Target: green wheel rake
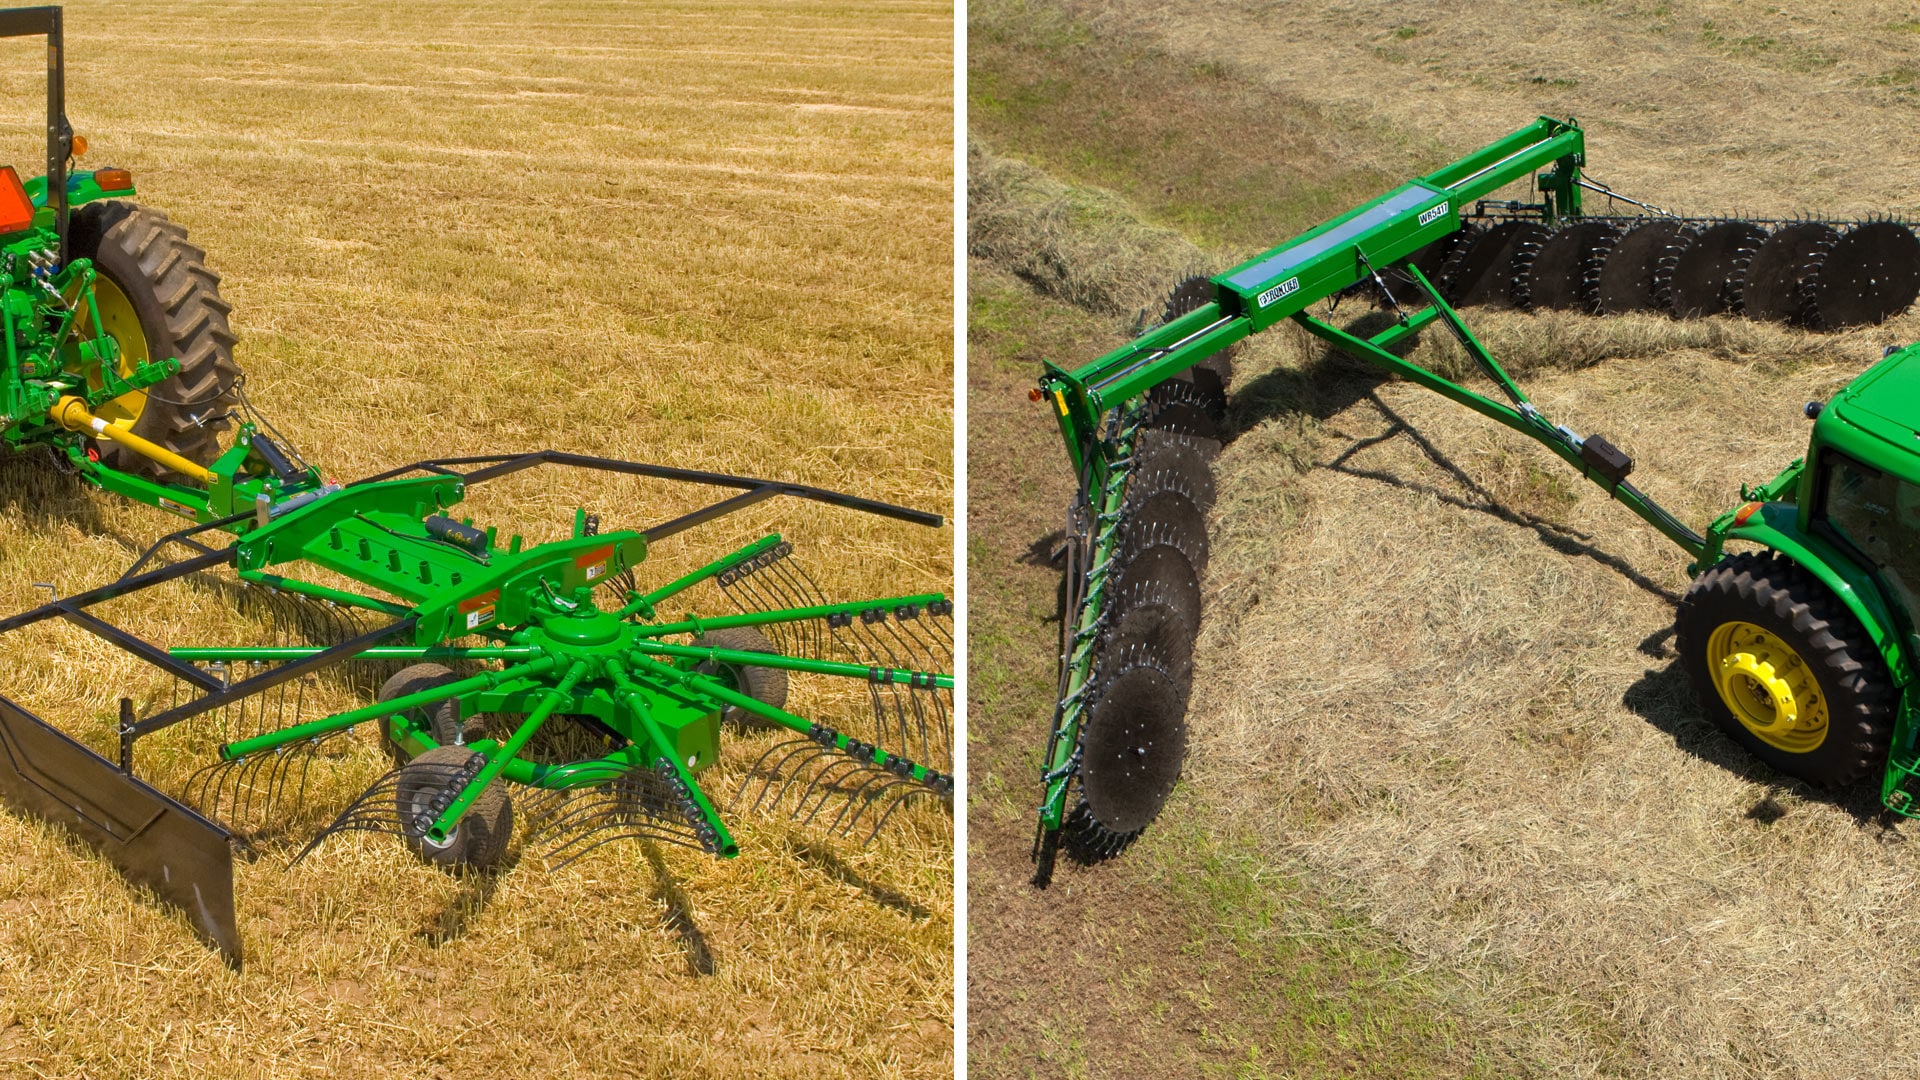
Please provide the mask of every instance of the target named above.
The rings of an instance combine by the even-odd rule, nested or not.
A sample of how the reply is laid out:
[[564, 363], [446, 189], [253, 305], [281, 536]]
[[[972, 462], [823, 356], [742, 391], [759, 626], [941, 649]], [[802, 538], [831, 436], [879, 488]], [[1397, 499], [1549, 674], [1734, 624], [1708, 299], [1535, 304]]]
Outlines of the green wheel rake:
[[[1763, 221], [1687, 218], [1621, 195], [1585, 175], [1586, 136], [1576, 123], [1545, 118], [1222, 273], [1177, 284], [1158, 323], [1099, 360], [1071, 369], [1047, 362], [1032, 396], [1052, 413], [1079, 481], [1066, 529], [1058, 692], [1045, 750], [1033, 852], [1036, 886], [1051, 882], [1060, 853], [1087, 864], [1117, 857], [1152, 824], [1174, 789], [1186, 758], [1194, 644], [1202, 628], [1213, 460], [1232, 430], [1226, 414], [1235, 350], [1243, 339], [1286, 321], [1386, 372], [1415, 382], [1537, 441], [1685, 551], [1697, 582], [1681, 606], [1676, 638], [1705, 713], [1774, 769], [1818, 784], [1844, 784], [1879, 771], [1885, 808], [1911, 817], [1920, 790], [1920, 692], [1914, 691], [1913, 621], [1920, 480], [1920, 401], [1912, 373], [1920, 348], [1894, 349], [1827, 407], [1808, 405], [1815, 427], [1808, 455], [1765, 484], [1740, 486], [1743, 504], [1696, 533], [1627, 480], [1634, 461], [1607, 440], [1548, 420], [1467, 327], [1457, 308], [1471, 305], [1611, 314], [1660, 311], [1679, 319], [1744, 314], [1824, 330], [1875, 323], [1906, 310], [1920, 292], [1920, 241], [1903, 221]], [[1486, 381], [1487, 395], [1403, 359], [1401, 345], [1433, 325], [1455, 337]], [[1368, 296], [1385, 309], [1384, 328], [1364, 338], [1310, 308]], [[1530, 182], [1534, 201], [1489, 199], [1514, 182]], [[1756, 543], [1774, 555], [1725, 555], [1727, 539]], [[1587, 214], [1587, 194], [1635, 214]]]
[[[60, 9], [0, 10], [0, 37], [45, 36], [49, 41], [47, 175], [27, 183], [0, 167], [0, 311], [10, 348], [0, 372], [0, 439], [98, 487], [192, 521], [156, 542], [115, 580], [0, 620], [0, 647], [13, 657], [67, 655], [78, 634], [130, 656], [139, 672], [119, 697], [115, 745], [95, 747], [0, 695], [0, 795], [15, 808], [64, 824], [173, 906], [236, 966], [242, 957], [233, 906], [232, 855], [283, 847], [307, 859], [326, 838], [349, 832], [388, 833], [429, 864], [487, 871], [527, 859], [563, 866], [614, 840], [640, 838], [735, 857], [734, 813], [765, 814], [862, 842], [905, 815], [949, 829], [953, 795], [953, 602], [923, 589], [864, 599], [827, 592], [778, 533], [695, 553], [685, 542], [737, 512], [781, 496], [922, 526], [941, 526], [940, 516], [805, 485], [550, 451], [427, 460], [345, 484], [329, 481], [248, 404], [215, 275], [178, 226], [136, 204], [126, 170], [68, 171], [79, 146], [64, 116]], [[616, 483], [657, 482], [719, 491], [719, 500], [665, 521], [610, 530], [582, 506], [564, 538], [536, 544], [452, 512], [481, 484], [558, 468], [588, 475], [604, 504], [637, 505]], [[217, 636], [195, 621], [212, 606], [238, 613]], [[117, 613], [136, 603], [143, 613], [139, 635]], [[648, 576], [657, 550], [681, 573]]]

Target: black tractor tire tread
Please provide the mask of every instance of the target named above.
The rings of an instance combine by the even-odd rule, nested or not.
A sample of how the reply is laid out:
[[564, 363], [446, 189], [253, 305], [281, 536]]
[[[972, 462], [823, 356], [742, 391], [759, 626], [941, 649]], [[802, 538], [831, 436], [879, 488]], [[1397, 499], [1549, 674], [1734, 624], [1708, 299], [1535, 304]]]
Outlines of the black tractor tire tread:
[[[220, 276], [206, 265], [205, 251], [187, 241], [187, 230], [159, 211], [122, 200], [91, 203], [75, 211], [70, 236], [71, 255], [88, 259], [126, 293], [139, 315], [153, 361], [177, 357], [181, 368], [175, 376], [153, 387], [133, 432], [200, 465], [210, 464], [220, 453], [219, 434], [227, 428], [226, 414], [237, 404], [239, 369], [232, 353], [237, 340], [228, 320], [232, 307], [219, 295]], [[156, 465], [118, 446], [103, 445], [99, 452], [110, 465], [141, 475], [172, 477]]]
[[[1826, 586], [1800, 565], [1775, 552], [1748, 552], [1730, 556], [1699, 576], [1682, 599], [1676, 617], [1676, 645], [1702, 711], [1739, 744], [1775, 770], [1822, 787], [1838, 788], [1859, 780], [1884, 764], [1890, 742], [1894, 715], [1894, 690], [1882, 657], [1862, 626]], [[1706, 644], [1715, 627], [1736, 619], [1760, 625], [1793, 647], [1814, 671], [1829, 705], [1829, 733], [1820, 746], [1804, 754], [1792, 754], [1763, 742], [1741, 725], [1720, 699], [1707, 670]]]

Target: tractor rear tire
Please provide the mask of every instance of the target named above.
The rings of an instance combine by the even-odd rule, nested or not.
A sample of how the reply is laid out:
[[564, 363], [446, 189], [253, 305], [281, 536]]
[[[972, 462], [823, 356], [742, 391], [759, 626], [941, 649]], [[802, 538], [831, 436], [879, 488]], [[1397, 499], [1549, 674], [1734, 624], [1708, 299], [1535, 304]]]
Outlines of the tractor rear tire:
[[1866, 631], [1824, 584], [1795, 562], [1772, 552], [1749, 552], [1728, 557], [1696, 579], [1680, 603], [1676, 619], [1676, 645], [1702, 711], [1740, 745], [1776, 771], [1829, 789], [1847, 785], [1883, 766], [1890, 743], [1895, 699], [1891, 679], [1881, 656]]
[[[384, 683], [375, 700], [384, 702], [457, 681], [457, 677], [451, 669], [436, 663], [420, 663], [403, 668]], [[417, 721], [424, 720], [430, 736], [442, 747], [454, 745], [464, 741], [460, 718], [459, 698], [455, 697], [403, 712]], [[395, 737], [392, 729], [398, 715], [389, 715], [376, 721], [383, 745], [396, 766], [404, 765], [411, 759]]]
[[[73, 212], [69, 236], [69, 257], [89, 259], [120, 297], [98, 296], [103, 311], [123, 298], [136, 317], [142, 342], [122, 341], [122, 352], [154, 361], [178, 358], [181, 369], [172, 377], [148, 389], [131, 431], [198, 464], [209, 465], [221, 452], [218, 435], [228, 427], [227, 416], [238, 401], [239, 369], [232, 354], [236, 339], [227, 320], [232, 307], [219, 296], [219, 275], [207, 267], [204, 252], [188, 242], [186, 230], [161, 212], [124, 201], [90, 203]], [[103, 442], [97, 448], [103, 462], [124, 472], [181, 483], [186, 480], [115, 444]]]
[[513, 809], [502, 779], [496, 779], [479, 794], [444, 843], [436, 844], [424, 835], [432, 820], [432, 799], [448, 789], [456, 775], [477, 755], [461, 746], [442, 746], [425, 752], [402, 767], [394, 795], [404, 843], [420, 859], [446, 869], [486, 869], [499, 865], [506, 857], [513, 824]]
[[[737, 691], [773, 708], [784, 708], [789, 690], [788, 672], [784, 669], [704, 662], [696, 668], [701, 674], [721, 677], [723, 681], [730, 681]], [[710, 631], [696, 638], [693, 647], [776, 654], [780, 651], [758, 630], [751, 627], [738, 627]], [[729, 705], [722, 710], [722, 721], [749, 730], [773, 729], [773, 723], [739, 706]]]

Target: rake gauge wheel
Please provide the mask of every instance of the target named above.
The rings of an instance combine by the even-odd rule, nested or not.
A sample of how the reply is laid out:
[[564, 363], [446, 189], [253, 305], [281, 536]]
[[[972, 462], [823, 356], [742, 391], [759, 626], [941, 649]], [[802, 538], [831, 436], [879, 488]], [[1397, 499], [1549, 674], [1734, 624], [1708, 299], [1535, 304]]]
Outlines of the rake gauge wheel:
[[[705, 675], [718, 676], [739, 692], [773, 708], [784, 708], [789, 688], [788, 673], [783, 669], [704, 662], [695, 669]], [[776, 654], [780, 651], [759, 631], [750, 626], [710, 631], [694, 640], [693, 647]], [[728, 705], [722, 712], [722, 721], [750, 729], [773, 728], [773, 723], [738, 706]]]
[[[411, 759], [394, 734], [394, 721], [403, 717], [425, 726], [430, 737], [442, 747], [464, 742], [469, 736], [478, 737], [478, 729], [484, 728], [484, 721], [478, 715], [470, 722], [473, 732], [462, 728], [458, 698], [449, 698], [382, 718], [376, 721], [383, 745], [396, 765], [403, 765]], [[383, 702], [422, 692], [458, 680], [452, 669], [436, 663], [420, 663], [403, 668], [385, 681], [375, 700]]]
[[501, 779], [487, 785], [445, 841], [436, 843], [424, 834], [436, 816], [433, 806], [435, 798], [454, 791], [455, 780], [477, 755], [460, 746], [441, 746], [423, 753], [401, 768], [395, 796], [402, 837], [410, 851], [425, 861], [447, 869], [485, 869], [499, 865], [506, 857], [513, 821], [512, 806]]
[[1697, 578], [1680, 603], [1676, 620], [1677, 648], [1701, 709], [1740, 745], [1777, 771], [1823, 787], [1840, 787], [1859, 779], [1883, 763], [1890, 743], [1895, 695], [1882, 658], [1861, 626], [1830, 591], [1802, 567], [1772, 552], [1749, 552], [1727, 558]]
[[[145, 391], [136, 391], [101, 405], [95, 415], [199, 464], [208, 465], [221, 453], [218, 435], [228, 427], [227, 415], [237, 402], [239, 370], [232, 353], [236, 339], [227, 320], [232, 307], [219, 296], [219, 276], [206, 266], [205, 252], [188, 242], [186, 230], [158, 211], [124, 201], [92, 202], [74, 211], [68, 237], [69, 257], [90, 259], [97, 272], [93, 300], [104, 331], [120, 345], [122, 374], [131, 373], [140, 361], [180, 360], [178, 373]], [[105, 464], [133, 474], [179, 482], [186, 480], [113, 443], [102, 441], [97, 448]], [[90, 317], [81, 325], [91, 334]]]

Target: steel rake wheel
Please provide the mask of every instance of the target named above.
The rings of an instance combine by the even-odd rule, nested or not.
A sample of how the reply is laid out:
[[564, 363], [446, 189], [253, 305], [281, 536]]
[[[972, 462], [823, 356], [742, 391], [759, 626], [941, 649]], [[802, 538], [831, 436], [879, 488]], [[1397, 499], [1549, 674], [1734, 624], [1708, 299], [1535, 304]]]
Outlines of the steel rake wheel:
[[1204, 576], [1209, 553], [1204, 515], [1190, 498], [1177, 491], [1164, 490], [1124, 506], [1120, 538], [1115, 558], [1124, 564], [1140, 553], [1155, 546], [1170, 546], [1181, 553], [1197, 575]]
[[[1234, 361], [1239, 345], [1232, 345], [1213, 354], [1177, 377], [1190, 382], [1210, 400], [1217, 400], [1219, 409], [1224, 412], [1234, 373]], [[1211, 280], [1205, 276], [1195, 274], [1181, 281], [1170, 291], [1163, 306], [1162, 325], [1192, 312], [1215, 299], [1215, 291]]]
[[1618, 227], [1607, 221], [1586, 221], [1575, 223], [1557, 231], [1544, 242], [1528, 269], [1526, 293], [1529, 307], [1592, 313], [1599, 307], [1596, 287], [1598, 267], [1621, 233]]
[[1102, 679], [1082, 730], [1079, 778], [1080, 804], [1069, 821], [1063, 841], [1070, 856], [1084, 863], [1112, 857], [1132, 843], [1161, 812], [1183, 768], [1187, 741], [1187, 694], [1179, 679], [1137, 649]]
[[1177, 490], [1188, 496], [1203, 512], [1210, 511], [1216, 499], [1216, 484], [1209, 464], [1207, 447], [1198, 440], [1160, 429], [1148, 429], [1140, 432], [1136, 438], [1129, 482], [1129, 496], [1136, 490], [1146, 494], [1162, 490]]
[[1920, 241], [1907, 226], [1889, 220], [1863, 223], [1846, 232], [1829, 250], [1809, 289], [1808, 324], [1818, 329], [1835, 330], [1852, 326], [1879, 323], [1907, 309], [1920, 293]]
[[1108, 585], [1108, 603], [1118, 610], [1151, 604], [1165, 605], [1181, 620], [1190, 635], [1197, 635], [1201, 618], [1202, 598], [1197, 575], [1185, 555], [1171, 545], [1156, 545], [1139, 551], [1126, 560], [1117, 562], [1118, 570]]
[[1668, 297], [1666, 284], [1662, 262], [1671, 257], [1677, 246], [1682, 248], [1690, 230], [1685, 223], [1670, 219], [1658, 219], [1637, 226], [1624, 234], [1609, 252], [1599, 276], [1598, 293], [1600, 314], [1609, 314], [1665, 310]]
[[1805, 221], [1787, 224], [1777, 229], [1757, 249], [1749, 265], [1743, 297], [1743, 313], [1758, 320], [1804, 323], [1811, 298], [1809, 294], [1814, 275], [1841, 234], [1826, 222]]
[[1748, 270], [1755, 253], [1768, 236], [1762, 227], [1743, 221], [1725, 221], [1703, 228], [1677, 257], [1672, 271], [1670, 309], [1676, 318], [1695, 318], [1715, 314], [1740, 312]]
[[1209, 447], [1208, 458], [1217, 453], [1224, 436], [1222, 420], [1224, 413], [1224, 400], [1214, 393], [1201, 389], [1190, 381], [1174, 379], [1154, 386], [1148, 393], [1142, 423], [1146, 428], [1163, 430], [1195, 439], [1202, 447]]
[[1146, 656], [1158, 663], [1183, 687], [1190, 687], [1193, 667], [1194, 632], [1169, 602], [1144, 602], [1116, 608], [1109, 613], [1106, 626], [1096, 647], [1094, 668], [1097, 673], [1111, 670], [1129, 656]]
[[1442, 296], [1455, 306], [1514, 306], [1513, 285], [1538, 247], [1549, 235], [1547, 227], [1536, 222], [1516, 220], [1501, 222], [1487, 229], [1454, 251], [1442, 271]]

